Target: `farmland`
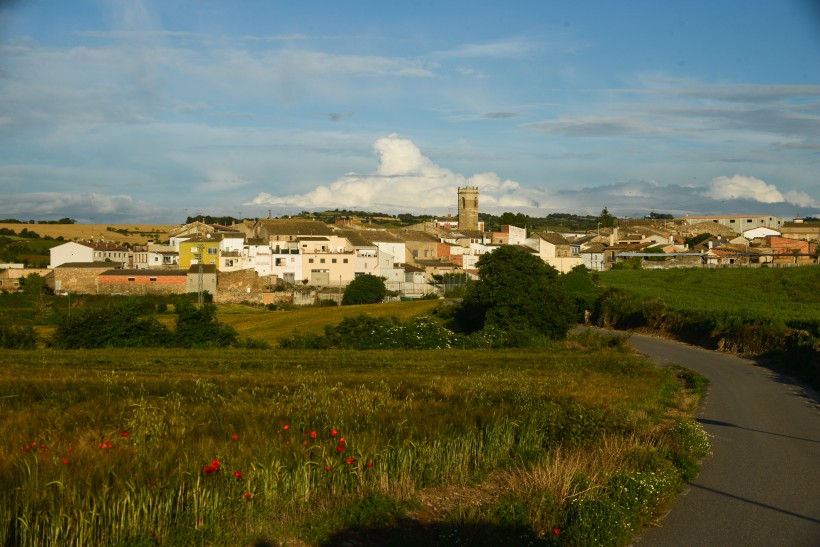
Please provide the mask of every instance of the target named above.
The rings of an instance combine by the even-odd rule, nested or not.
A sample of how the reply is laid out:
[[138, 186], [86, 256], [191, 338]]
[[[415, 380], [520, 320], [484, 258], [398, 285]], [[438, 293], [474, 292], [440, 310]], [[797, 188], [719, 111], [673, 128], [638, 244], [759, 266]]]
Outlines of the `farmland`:
[[686, 312], [708, 313], [716, 315], [735, 315], [747, 321], [765, 319], [785, 323], [795, 320], [820, 321], [820, 265], [786, 268], [673, 269], [669, 270], [613, 270], [599, 274], [599, 282], [601, 286], [621, 289], [646, 298], [656, 298], [664, 300], [671, 309]]
[[[659, 370], [627, 350], [622, 340], [584, 334], [539, 350], [419, 351], [141, 350], [7, 351], [0, 380], [0, 538], [13, 545], [164, 544], [180, 545], [266, 542], [305, 545], [333, 544], [351, 534], [394, 534], [396, 521], [406, 517], [416, 524], [410, 534], [426, 544], [590, 544], [625, 544], [669, 503], [709, 447], [697, 426], [683, 417], [698, 399], [670, 369]], [[681, 374], [691, 388], [698, 379]]]
[[5, 228], [19, 233], [24, 228], [37, 234], [42, 238], [49, 237], [54, 239], [61, 237], [67, 241], [92, 239], [97, 242], [101, 240], [135, 244], [145, 244], [148, 240], [159, 241], [168, 241], [169, 231], [179, 225], [118, 225], [96, 224], [36, 224], [14, 223], [0, 223], [0, 229]]

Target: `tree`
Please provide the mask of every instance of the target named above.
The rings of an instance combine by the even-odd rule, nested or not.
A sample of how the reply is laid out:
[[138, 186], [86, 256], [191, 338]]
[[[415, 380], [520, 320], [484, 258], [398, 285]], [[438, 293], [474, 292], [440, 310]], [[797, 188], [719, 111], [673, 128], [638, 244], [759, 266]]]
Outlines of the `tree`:
[[565, 337], [574, 318], [574, 303], [565, 295], [557, 270], [529, 252], [510, 246], [502, 246], [493, 252], [482, 256], [478, 262], [479, 280], [468, 285], [467, 292], [461, 304], [455, 311], [454, 320], [457, 329], [467, 333], [476, 332], [487, 327], [509, 333], [524, 333], [523, 338], [515, 334], [516, 338], [526, 339], [541, 335], [551, 339], [560, 339]]
[[216, 317], [216, 306], [208, 302], [198, 307], [184, 299], [177, 299], [174, 303], [177, 316], [175, 335], [175, 346], [180, 347], [227, 347], [235, 344], [238, 339], [237, 333], [233, 327], [220, 323]]
[[607, 207], [604, 207], [599, 217], [598, 216], [598, 221], [601, 227], [617, 227], [618, 223], [616, 218], [609, 213]]
[[387, 293], [383, 278], [368, 274], [356, 277], [346, 288], [342, 300], [342, 305], [367, 304], [377, 303], [382, 301]]

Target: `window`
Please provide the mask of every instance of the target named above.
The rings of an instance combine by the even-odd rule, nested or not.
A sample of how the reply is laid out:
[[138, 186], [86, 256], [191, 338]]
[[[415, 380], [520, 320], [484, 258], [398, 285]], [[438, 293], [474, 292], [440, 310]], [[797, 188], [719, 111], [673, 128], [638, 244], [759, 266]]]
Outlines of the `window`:
[[314, 263], [314, 259], [313, 258], [309, 258], [308, 262], [310, 263]]
[[335, 263], [333, 264], [337, 263], [337, 259], [335, 258], [333, 258], [332, 261], [332, 263]]
[[155, 277], [149, 277], [149, 282], [156, 282], [157, 280], [157, 278]]
[[191, 252], [194, 253], [198, 253], [199, 251], [198, 247], [196, 246], [192, 246], [191, 248]]
[[325, 263], [325, 259], [323, 257], [321, 260], [320, 258], [320, 263]]
[[135, 277], [129, 277], [127, 278], [128, 282], [135, 282]]
[[343, 263], [347, 264], [348, 263], [348, 259], [346, 258], [344, 258], [343, 261]]
[[730, 219], [729, 222], [731, 223], [735, 223], [735, 219]]
[[208, 250], [207, 250], [209, 255], [216, 255], [218, 252], [219, 251], [215, 248], [208, 248]]

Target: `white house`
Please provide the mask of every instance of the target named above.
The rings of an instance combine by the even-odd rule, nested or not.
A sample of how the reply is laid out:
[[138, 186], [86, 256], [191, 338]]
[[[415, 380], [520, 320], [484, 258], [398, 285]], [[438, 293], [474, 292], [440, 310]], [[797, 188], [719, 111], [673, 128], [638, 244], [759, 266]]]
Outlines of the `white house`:
[[94, 250], [92, 245], [73, 242], [69, 242], [50, 248], [50, 261], [49, 268], [55, 268], [66, 263], [90, 263], [94, 262]]

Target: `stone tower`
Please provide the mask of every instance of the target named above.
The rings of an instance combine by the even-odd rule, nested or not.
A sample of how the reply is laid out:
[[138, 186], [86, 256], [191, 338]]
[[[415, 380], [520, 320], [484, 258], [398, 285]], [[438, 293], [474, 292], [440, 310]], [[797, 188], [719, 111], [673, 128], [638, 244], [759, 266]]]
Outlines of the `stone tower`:
[[458, 190], [458, 221], [459, 229], [466, 230], [478, 230], [478, 216], [479, 212], [478, 197], [479, 190], [478, 187], [460, 187]]

